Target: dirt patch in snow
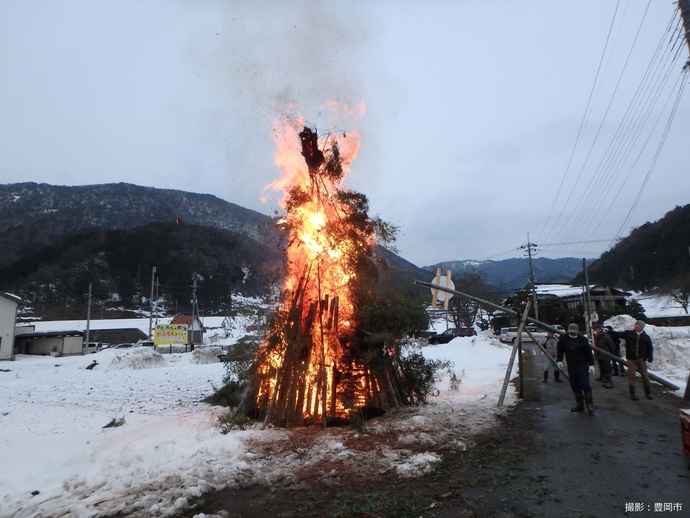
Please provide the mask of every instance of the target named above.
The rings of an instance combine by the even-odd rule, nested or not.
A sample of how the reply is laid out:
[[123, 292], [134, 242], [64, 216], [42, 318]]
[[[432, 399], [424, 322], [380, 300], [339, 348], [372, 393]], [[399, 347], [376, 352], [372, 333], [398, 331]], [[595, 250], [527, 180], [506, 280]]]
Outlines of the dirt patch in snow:
[[[306, 428], [292, 430], [287, 441], [254, 444], [253, 453], [267, 460], [260, 479], [255, 474], [242, 481], [238, 476], [228, 488], [206, 494], [191, 503], [190, 510], [183, 516], [229, 516], [427, 516], [430, 509], [441, 509], [442, 502], [457, 494], [458, 480], [464, 477], [474, 480], [494, 478], [494, 467], [489, 468], [488, 459], [505, 458], [510, 466], [517, 461], [515, 434], [511, 431], [512, 425], [525, 424], [528, 417], [518, 408], [499, 408], [477, 404], [475, 408], [456, 411], [441, 404], [410, 408], [366, 422], [363, 430]], [[521, 440], [518, 449], [523, 452], [524, 446]], [[499, 477], [504, 476], [505, 470], [499, 470]]]

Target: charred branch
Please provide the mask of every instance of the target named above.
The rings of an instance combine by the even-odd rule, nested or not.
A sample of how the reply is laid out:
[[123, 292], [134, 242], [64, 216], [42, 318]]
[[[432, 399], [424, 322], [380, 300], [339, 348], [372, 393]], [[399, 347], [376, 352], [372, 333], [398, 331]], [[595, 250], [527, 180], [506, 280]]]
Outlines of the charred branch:
[[325, 161], [325, 156], [318, 146], [318, 136], [316, 132], [305, 126], [303, 130], [299, 135], [301, 140], [302, 154], [307, 164], [310, 174], [316, 174]]

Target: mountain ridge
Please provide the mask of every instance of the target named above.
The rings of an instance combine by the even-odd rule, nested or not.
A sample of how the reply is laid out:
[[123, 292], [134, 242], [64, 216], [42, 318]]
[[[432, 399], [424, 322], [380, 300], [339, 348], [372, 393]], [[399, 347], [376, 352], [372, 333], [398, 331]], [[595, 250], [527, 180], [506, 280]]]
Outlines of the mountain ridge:
[[[510, 292], [523, 287], [529, 281], [529, 260], [525, 258], [510, 258], [499, 261], [489, 260], [480, 261], [476, 260], [465, 260], [445, 261], [422, 267], [427, 271], [435, 274], [436, 270], [440, 267], [444, 275], [447, 270], [451, 270], [452, 278], [479, 271], [484, 274], [486, 283], [502, 292]], [[570, 258], [553, 259], [541, 257], [532, 258], [532, 265], [535, 275], [535, 283], [570, 283], [582, 269], [582, 259]], [[588, 265], [593, 259], [587, 259]]]
[[[173, 225], [161, 227], [171, 236], [188, 231], [174, 228], [176, 224], [194, 228], [201, 235], [198, 247], [211, 257], [233, 257], [227, 267], [235, 272], [255, 266], [242, 261], [240, 257], [207, 247], [202, 239], [212, 239], [243, 250], [244, 255], [264, 264], [258, 271], [275, 271], [283, 260], [281, 244], [284, 236], [276, 225], [277, 219], [226, 201], [209, 194], [200, 194], [171, 189], [160, 189], [124, 183], [77, 186], [55, 186], [42, 183], [25, 182], [14, 184], [0, 184], [0, 272], [4, 272], [2, 289], [8, 290], [19, 271], [30, 286], [34, 273], [45, 281], [52, 253], [56, 263], [63, 254], [78, 262], [80, 247], [87, 250], [90, 239], [105, 239], [101, 234], [108, 231], [129, 231], [118, 238], [123, 245], [122, 254], [139, 254], [155, 240], [158, 256], [150, 257], [145, 267], [164, 262], [160, 254], [165, 252], [166, 243], [154, 238], [157, 232], [148, 233], [137, 230], [152, 224]], [[690, 239], [690, 205], [674, 209], [658, 222], [646, 224], [635, 230], [599, 259], [587, 259], [591, 282], [607, 282], [626, 289], [633, 288], [629, 272], [637, 273], [636, 282], [644, 287], [654, 286], [657, 278], [669, 278], [678, 271], [690, 271], [687, 251]], [[495, 292], [507, 294], [527, 283], [530, 269], [527, 257], [500, 260], [453, 260], [420, 267], [389, 250], [378, 249], [391, 267], [386, 277], [399, 288], [409, 287], [414, 279], [431, 280], [440, 266], [443, 272], [450, 270], [455, 279], [479, 271]], [[578, 283], [582, 274], [582, 259], [533, 257], [532, 265], [537, 283]], [[141, 273], [130, 273], [140, 294], [148, 291]], [[34, 264], [43, 269], [42, 273], [27, 271], [27, 264]], [[204, 258], [189, 250], [198, 262], [198, 269], [204, 264]], [[96, 262], [103, 251], [94, 250], [90, 261]], [[236, 272], [233, 288], [250, 285], [241, 283]], [[215, 229], [229, 234], [220, 236], [203, 228]], [[631, 262], [636, 250], [644, 252]], [[252, 284], [254, 291], [261, 286], [261, 282]], [[223, 298], [216, 292], [215, 299]]]
[[28, 182], [0, 185], [0, 265], [6, 265], [41, 247], [61, 243], [67, 235], [98, 229], [132, 229], [148, 223], [181, 220], [186, 223], [210, 226], [246, 235], [258, 241], [276, 243], [277, 235], [273, 219], [260, 213], [220, 199], [210, 194], [200, 194], [170, 189], [160, 189], [125, 183], [78, 186], [59, 186]]

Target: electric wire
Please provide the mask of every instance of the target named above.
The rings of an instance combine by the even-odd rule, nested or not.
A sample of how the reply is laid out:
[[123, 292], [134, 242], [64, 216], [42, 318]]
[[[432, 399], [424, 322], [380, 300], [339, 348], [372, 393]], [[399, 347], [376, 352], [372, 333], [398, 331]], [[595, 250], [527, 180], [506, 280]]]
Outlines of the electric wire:
[[[643, 152], [651, 140], [653, 133], [650, 133], [637, 156], [630, 170], [631, 172], [637, 164]], [[603, 215], [602, 215], [592, 233], [596, 232], [608, 214], [612, 206], [608, 205], [607, 209]], [[678, 97], [674, 103], [674, 107], [670, 116], [672, 118], [674, 117], [679, 100]], [[655, 165], [661, 150], [658, 146], [657, 151], [651, 167]], [[653, 129], [656, 129], [663, 116], [663, 113], [658, 117]], [[620, 186], [616, 196], [617, 198], [625, 185], [623, 181]], [[662, 146], [666, 139], [667, 131], [666, 129], [660, 143]], [[614, 242], [620, 234], [620, 228], [611, 241]], [[632, 212], [629, 212], [625, 220], [621, 225], [624, 226]], [[652, 174], [650, 170], [644, 183], [645, 187], [649, 176]], [[626, 181], [630, 177], [630, 172], [626, 177]], [[668, 104], [670, 99], [664, 104]], [[676, 97], [681, 93], [679, 91]], [[638, 205], [635, 202], [635, 207]]]
[[[650, 143], [676, 89], [671, 90], [656, 121], [649, 129], [650, 120], [669, 85], [674, 64], [678, 61], [682, 48], [672, 30], [675, 13], [674, 13], [630, 103], [613, 137], [597, 166], [594, 173], [585, 177], [586, 188], [581, 192], [572, 215], [558, 228], [558, 224], [567, 211], [567, 203], [546, 235], [547, 240], [555, 232], [555, 239], [564, 243], [558, 251], [564, 251], [565, 243], [575, 242], [578, 236], [592, 235], [598, 230], [610, 211], [610, 203], [603, 212], [592, 210], [602, 197], [611, 200], [606, 195], [616, 188], [621, 172], [632, 159], [625, 182], [627, 182], [641, 160], [643, 153]], [[680, 99], [679, 89], [670, 115], [652, 160], [651, 169], [656, 164], [669, 131], [672, 118], [676, 113]], [[652, 170], [648, 169], [643, 185], [623, 225], [634, 211], [651, 176]], [[617, 93], [625, 71], [624, 66], [606, 109], [605, 118]], [[576, 182], [582, 177], [599, 134], [598, 130]], [[638, 148], [644, 133], [646, 137], [636, 156], [631, 155], [631, 151]], [[553, 213], [553, 206], [542, 231], [548, 226]], [[572, 166], [574, 151], [568, 162], [566, 174]], [[597, 185], [601, 185], [594, 196], [587, 196]], [[589, 100], [583, 120], [592, 109]], [[625, 63], [630, 62], [634, 41]], [[622, 182], [618, 189], [617, 196], [626, 184]], [[577, 143], [581, 144], [581, 133], [578, 133]], [[638, 27], [638, 35], [644, 20], [644, 16]], [[566, 181], [562, 178], [558, 193]], [[663, 52], [664, 47], [671, 50]], [[586, 243], [594, 242], [588, 239]]]
[[658, 146], [654, 157], [652, 163], [649, 168], [635, 200], [624, 220], [618, 230], [616, 236], [612, 242], [619, 236], [622, 230], [637, 206], [641, 198], [643, 192], [650, 178], [669, 132], [679, 104], [686, 81], [687, 69], [684, 69], [680, 79], [677, 94], [673, 108], [669, 115], [665, 129], [661, 140]]
[[[573, 185], [578, 185], [594, 152], [595, 148], [608, 117], [617, 93], [620, 87], [628, 65], [643, 23], [649, 7], [649, 2], [645, 13], [639, 25], [634, 39], [616, 83], [598, 127], [590, 145], [589, 149], [578, 174]], [[573, 198], [569, 197], [563, 206], [561, 214], [566, 213], [569, 205]], [[587, 192], [585, 188], [575, 207], [579, 207], [582, 198]], [[569, 236], [565, 238], [567, 240]]]
[[[638, 26], [638, 30], [632, 45], [629, 51], [623, 70], [620, 72], [616, 87], [610, 97], [606, 111], [603, 116], [598, 130], [595, 136], [580, 174], [578, 177], [578, 182], [582, 175], [587, 164], [594, 150], [594, 148], [599, 137], [601, 129], [606, 120], [623, 78], [626, 69], [639, 34], [644, 17]], [[575, 214], [587, 214], [586, 209], [582, 204], [582, 199], [586, 193], [590, 190], [592, 185], [597, 177], [596, 172], [590, 179], [588, 186], [583, 190], [579, 200], [575, 205]], [[562, 237], [563, 241], [569, 241], [573, 239], [573, 233], [576, 227], [571, 224], [568, 231], [568, 221], [558, 231], [559, 236], [565, 232], [565, 236]], [[578, 226], [582, 225], [582, 216], [577, 218]], [[591, 203], [592, 196], [587, 202]], [[638, 86], [638, 94], [640, 90]]]
[[[586, 157], [583, 163], [575, 183], [577, 185], [581, 178], [594, 152], [595, 148], [608, 117], [628, 66], [649, 8], [649, 2], [647, 8], [640, 22], [632, 44], [628, 53], [626, 59], [608, 103]], [[575, 204], [579, 211], [588, 215], [587, 207], [582, 207], [583, 199], [597, 180], [598, 174], [602, 167], [599, 167], [593, 176], [591, 176], [586, 188], [582, 190], [580, 197]], [[572, 224], [569, 229], [564, 238], [565, 242], [571, 240], [576, 229]], [[590, 196], [586, 203], [591, 205], [593, 197]], [[614, 139], [609, 147], [609, 150], [616, 141], [614, 135]], [[619, 133], [623, 122], [619, 127]], [[564, 209], [567, 210], [567, 203]], [[629, 108], [626, 117], [630, 110]]]
[[[621, 0], [618, 0], [603, 49], [592, 86], [574, 144], [565, 170], [561, 178], [561, 181], [548, 214], [538, 238], [540, 240], [551, 219], [556, 204], [560, 197], [565, 181], [567, 177], [581, 137], [586, 125], [587, 117], [591, 106], [599, 76], [601, 72], [607, 50], [616, 19]], [[562, 215], [562, 210], [552, 228], [556, 226]], [[550, 233], [546, 235], [545, 239], [550, 238]]]

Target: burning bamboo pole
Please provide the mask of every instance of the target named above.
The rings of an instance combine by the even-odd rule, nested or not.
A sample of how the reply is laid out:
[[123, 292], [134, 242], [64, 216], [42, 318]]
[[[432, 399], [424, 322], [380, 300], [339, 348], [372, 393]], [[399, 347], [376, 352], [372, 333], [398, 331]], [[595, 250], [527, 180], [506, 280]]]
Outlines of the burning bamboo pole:
[[[284, 304], [278, 311], [271, 331], [258, 356], [255, 403], [257, 414], [263, 418], [264, 425], [290, 426], [317, 423], [327, 426], [329, 421], [341, 421], [368, 405], [387, 410], [408, 404], [415, 398], [406, 394], [401, 378], [405, 372], [394, 352], [388, 353], [363, 330], [357, 328], [357, 302], [371, 293], [362, 287], [374, 274], [373, 248], [377, 226], [367, 215], [368, 205], [364, 195], [340, 189], [338, 185], [346, 173], [349, 165], [340, 153], [339, 140], [356, 153], [356, 148], [345, 133], [320, 141], [316, 132], [306, 127], [299, 133], [299, 151], [279, 141], [292, 154], [276, 162], [290, 168], [286, 176], [292, 181], [286, 189], [284, 228], [288, 231], [287, 263], [288, 272], [284, 286]], [[304, 160], [295, 161], [295, 150]]]
[[[335, 417], [344, 410], [338, 400], [341, 395], [339, 367], [340, 355], [342, 296], [348, 292], [347, 284], [350, 274], [342, 271], [343, 266], [337, 263], [337, 258], [343, 255], [347, 245], [332, 225], [343, 225], [343, 208], [337, 207], [337, 191], [331, 183], [340, 179], [343, 173], [337, 146], [332, 143], [328, 153], [320, 150], [317, 132], [305, 127], [300, 134], [301, 152], [308, 170], [304, 183], [292, 187], [289, 192], [287, 221], [290, 230], [289, 247], [296, 254], [288, 261], [297, 282], [288, 291], [290, 303], [269, 339], [280, 344], [273, 352], [268, 346], [264, 350], [262, 363], [274, 365], [274, 369], [264, 368], [256, 402], [259, 410], [264, 412], [264, 423], [273, 422], [286, 425], [303, 424], [306, 418], [326, 423], [327, 419]], [[352, 305], [348, 302], [348, 320], [352, 319]], [[280, 360], [271, 355], [283, 355]], [[307, 229], [307, 225], [313, 225], [315, 229]]]

